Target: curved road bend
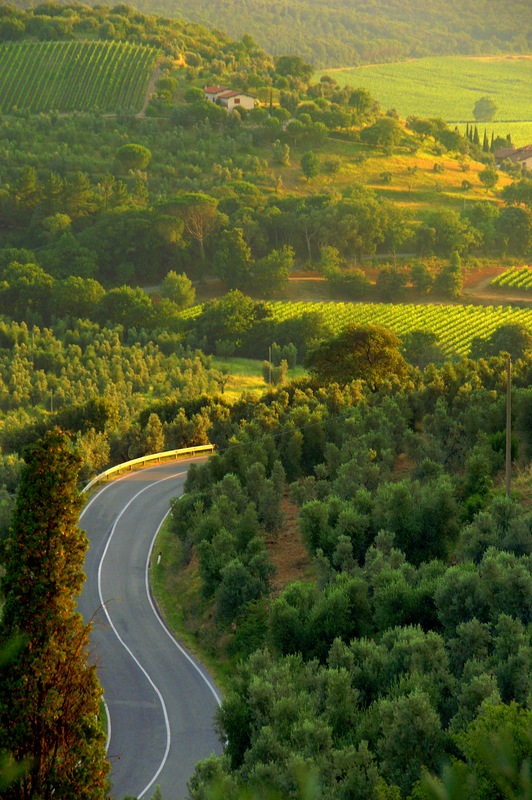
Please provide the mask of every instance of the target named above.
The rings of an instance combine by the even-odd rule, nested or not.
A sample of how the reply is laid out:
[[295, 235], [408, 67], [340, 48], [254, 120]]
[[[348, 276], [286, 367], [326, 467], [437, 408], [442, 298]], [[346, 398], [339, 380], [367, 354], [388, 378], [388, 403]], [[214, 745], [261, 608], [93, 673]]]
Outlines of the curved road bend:
[[85, 564], [87, 579], [78, 607], [86, 621], [93, 618], [94, 626], [91, 635], [91, 657], [97, 664], [110, 716], [109, 758], [111, 763], [112, 796], [118, 800], [129, 794], [149, 800], [158, 784], [165, 800], [182, 800], [187, 797], [186, 783], [197, 761], [221, 750], [221, 745], [213, 729], [213, 716], [219, 702], [219, 694], [210, 676], [169, 634], [156, 613], [148, 593], [147, 565], [154, 537], [168, 511], [170, 498], [181, 495], [190, 460], [162, 464], [130, 474], [104, 486], [86, 505], [80, 517], [80, 527], [86, 530], [90, 543]]

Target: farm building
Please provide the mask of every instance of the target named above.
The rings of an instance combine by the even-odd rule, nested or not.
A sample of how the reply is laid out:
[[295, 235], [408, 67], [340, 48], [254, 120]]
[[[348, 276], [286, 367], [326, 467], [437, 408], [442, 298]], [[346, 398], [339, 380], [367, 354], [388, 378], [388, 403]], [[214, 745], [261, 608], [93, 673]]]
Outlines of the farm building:
[[206, 99], [219, 105], [226, 108], [230, 113], [236, 107], [241, 107], [247, 110], [253, 109], [255, 104], [255, 98], [248, 94], [217, 85], [204, 87], [204, 95]]
[[527, 169], [532, 169], [532, 145], [527, 145], [519, 148], [505, 148], [495, 151], [494, 155], [497, 163], [499, 164], [504, 160], [508, 159], [513, 162], [520, 165], [520, 166], [525, 165]]

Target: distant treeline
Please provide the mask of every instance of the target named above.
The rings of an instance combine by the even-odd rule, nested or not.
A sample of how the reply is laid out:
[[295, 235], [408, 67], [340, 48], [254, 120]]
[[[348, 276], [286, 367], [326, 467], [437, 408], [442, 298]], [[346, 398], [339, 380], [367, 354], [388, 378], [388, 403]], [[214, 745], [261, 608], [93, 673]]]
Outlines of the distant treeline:
[[[228, 3], [211, 0], [199, 0], [193, 4], [178, 0], [139, 0], [134, 4], [145, 13], [180, 17], [229, 32], [233, 39], [249, 33], [271, 54], [296, 53], [309, 61], [316, 67], [342, 66], [395, 61], [432, 55], [463, 54], [482, 54], [500, 52], [528, 52], [530, 48], [530, 14], [527, 0], [512, 0], [505, 4], [478, 3], [473, 0], [446, 3], [436, 0], [368, 0], [354, 4], [346, 0], [331, 0], [325, 4], [311, 0], [278, 0], [271, 2], [252, 0]], [[124, 15], [125, 4], [113, 8], [113, 15]], [[57, 5], [50, 3], [45, 8], [56, 9], [53, 13], [57, 15]], [[120, 35], [121, 27], [110, 21]]]

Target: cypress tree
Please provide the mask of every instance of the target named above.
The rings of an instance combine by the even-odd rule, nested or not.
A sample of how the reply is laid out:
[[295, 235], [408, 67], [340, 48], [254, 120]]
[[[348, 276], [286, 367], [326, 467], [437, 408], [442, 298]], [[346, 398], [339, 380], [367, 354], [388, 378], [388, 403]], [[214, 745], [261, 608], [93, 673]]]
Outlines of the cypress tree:
[[477, 125], [475, 125], [474, 128], [473, 140], [473, 144], [478, 145], [479, 147], [480, 143], [479, 134]]
[[483, 142], [483, 152], [489, 152], [489, 142], [486, 129], [485, 129], [484, 133]]
[[490, 152], [493, 153], [494, 153], [495, 149], [494, 142], [494, 132], [492, 131], [491, 137], [490, 148]]
[[13, 640], [20, 643], [15, 655], [0, 666], [0, 750], [9, 751], [16, 761], [28, 765], [23, 775], [12, 782], [2, 795], [3, 800], [77, 800], [82, 797], [98, 800], [106, 798], [108, 765], [105, 758], [105, 736], [99, 721], [101, 690], [94, 667], [87, 664], [88, 629], [75, 609], [75, 597], [79, 595], [84, 581], [83, 562], [88, 543], [85, 534], [76, 526], [81, 503], [76, 486], [80, 460], [70, 451], [67, 437], [57, 429], [49, 432], [27, 452], [14, 512], [12, 529], [5, 548], [5, 574], [1, 584], [5, 598], [4, 612], [0, 625], [0, 646]]

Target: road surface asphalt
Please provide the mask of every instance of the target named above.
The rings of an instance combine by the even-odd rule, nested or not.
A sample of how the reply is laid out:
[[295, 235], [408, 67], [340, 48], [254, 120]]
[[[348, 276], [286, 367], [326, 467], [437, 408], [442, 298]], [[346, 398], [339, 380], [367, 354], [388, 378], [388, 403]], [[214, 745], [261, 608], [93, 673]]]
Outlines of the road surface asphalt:
[[221, 744], [213, 729], [213, 717], [221, 696], [205, 669], [176, 642], [160, 618], [150, 595], [147, 574], [154, 537], [168, 511], [170, 498], [182, 495], [187, 470], [191, 460], [168, 463], [129, 474], [105, 485], [86, 505], [80, 517], [80, 527], [86, 531], [91, 544], [85, 561], [86, 583], [78, 605], [85, 621], [93, 620], [91, 639], [91, 661], [96, 664], [105, 695], [110, 721], [109, 759], [111, 764], [112, 797], [118, 800], [128, 795], [149, 800], [159, 785], [164, 800], [184, 800], [187, 796], [186, 783], [197, 761], [221, 750]]

